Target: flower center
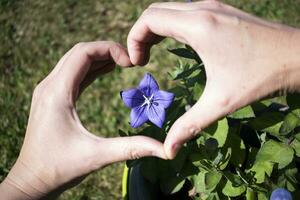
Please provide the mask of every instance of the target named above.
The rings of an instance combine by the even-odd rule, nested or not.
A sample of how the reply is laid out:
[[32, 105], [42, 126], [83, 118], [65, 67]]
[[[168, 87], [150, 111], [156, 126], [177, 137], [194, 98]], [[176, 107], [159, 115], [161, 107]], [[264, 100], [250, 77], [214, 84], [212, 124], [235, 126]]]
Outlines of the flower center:
[[153, 100], [152, 100], [154, 96], [153, 94], [149, 97], [151, 98], [149, 98], [144, 95], [143, 94], [144, 99], [144, 103], [140, 106], [143, 107], [145, 105], [147, 105], [149, 107], [151, 104]]

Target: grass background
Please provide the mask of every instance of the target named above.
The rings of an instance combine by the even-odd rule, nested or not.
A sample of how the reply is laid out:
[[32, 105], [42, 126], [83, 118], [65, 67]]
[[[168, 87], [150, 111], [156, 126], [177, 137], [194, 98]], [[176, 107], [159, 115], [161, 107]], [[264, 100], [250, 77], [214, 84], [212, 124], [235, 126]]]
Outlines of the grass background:
[[[45, 77], [63, 54], [76, 43], [81, 41], [104, 40], [113, 40], [126, 44], [126, 37], [132, 25], [141, 13], [154, 0], [130, 0], [126, 1], [114, 0], [62, 0], [58, 1], [48, 0], [0, 0], [0, 182], [5, 177], [18, 155], [24, 137], [32, 92], [37, 83]], [[119, 96], [119, 91], [124, 88], [128, 88], [137, 83], [144, 72], [149, 71], [155, 75], [162, 88], [166, 88], [169, 84], [166, 80], [167, 71], [171, 69], [175, 62], [174, 57], [167, 53], [166, 49], [178, 45], [172, 40], [168, 39], [158, 46], [153, 48], [151, 60], [147, 67], [122, 70], [118, 70], [104, 77], [97, 79], [84, 93], [78, 103], [78, 111], [84, 125], [93, 133], [104, 136], [117, 136], [118, 128], [128, 129], [129, 111], [123, 106]], [[82, 184], [64, 193], [60, 198], [64, 200], [72, 199], [77, 200], [121, 199], [121, 181], [123, 164], [119, 162], [89, 176]], [[227, 2], [244, 10], [264, 18], [298, 27], [300, 26], [300, 0], [227, 0]]]

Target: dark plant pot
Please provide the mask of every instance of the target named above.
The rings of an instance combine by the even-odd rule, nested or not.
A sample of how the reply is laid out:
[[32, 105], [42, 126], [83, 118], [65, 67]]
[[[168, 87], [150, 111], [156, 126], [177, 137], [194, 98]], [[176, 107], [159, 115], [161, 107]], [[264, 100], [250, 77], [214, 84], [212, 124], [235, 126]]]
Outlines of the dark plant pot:
[[188, 186], [184, 186], [180, 191], [174, 194], [170, 195], [166, 195], [161, 192], [159, 184], [153, 184], [147, 180], [143, 177], [140, 171], [140, 165], [137, 165], [129, 169], [125, 166], [123, 175], [122, 190], [122, 194], [123, 200], [161, 200], [159, 199], [168, 200], [191, 200], [191, 199], [188, 194]]

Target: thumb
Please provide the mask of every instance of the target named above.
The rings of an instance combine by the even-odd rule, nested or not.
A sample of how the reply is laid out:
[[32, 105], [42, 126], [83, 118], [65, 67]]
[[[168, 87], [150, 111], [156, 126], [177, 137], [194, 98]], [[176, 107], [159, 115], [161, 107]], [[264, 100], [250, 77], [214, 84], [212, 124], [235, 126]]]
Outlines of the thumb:
[[227, 112], [224, 112], [224, 107], [217, 103], [211, 99], [205, 98], [203, 93], [203, 95], [199, 101], [183, 115], [177, 119], [170, 129], [166, 139], [164, 143], [164, 147], [166, 155], [168, 159], [173, 159], [182, 145], [189, 140], [193, 138], [212, 123], [222, 117]]
[[150, 7], [144, 11], [132, 28], [129, 33], [127, 39], [128, 52], [131, 60], [132, 64], [137, 65], [145, 65], [148, 60], [151, 46], [155, 44], [160, 42], [164, 37], [171, 37], [183, 43], [187, 43], [187, 34], [185, 30], [188, 30], [189, 26], [186, 22], [186, 19], [193, 19], [192, 13], [188, 13], [180, 10]]
[[98, 155], [102, 155], [101, 160], [102, 165], [105, 166], [109, 164], [121, 161], [137, 159], [142, 157], [151, 156], [155, 156], [163, 159], [167, 158], [164, 151], [163, 144], [157, 140], [144, 136], [133, 136], [131, 137], [123, 137], [109, 138], [105, 138], [102, 142], [102, 144], [99, 150], [100, 151]]

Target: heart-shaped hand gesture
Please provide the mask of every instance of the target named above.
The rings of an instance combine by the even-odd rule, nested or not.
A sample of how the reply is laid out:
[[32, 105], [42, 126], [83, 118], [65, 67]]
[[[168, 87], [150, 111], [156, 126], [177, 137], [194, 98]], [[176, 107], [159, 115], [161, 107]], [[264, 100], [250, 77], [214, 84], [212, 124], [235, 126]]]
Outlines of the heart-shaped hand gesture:
[[[121, 45], [113, 42], [90, 42], [75, 45], [70, 51], [66, 53], [53, 70], [36, 88], [33, 95], [29, 120], [26, 134], [19, 158], [10, 172], [8, 176], [0, 188], [1, 198], [8, 199], [13, 199], [13, 195], [22, 195], [14, 199], [39, 199], [42, 198], [48, 199], [58, 195], [67, 188], [71, 187], [79, 183], [87, 175], [93, 171], [112, 163], [125, 160], [134, 159], [144, 156], [157, 156], [165, 159], [163, 145], [159, 142], [150, 138], [142, 136], [115, 138], [104, 138], [98, 137], [92, 134], [83, 127], [76, 113], [75, 103], [81, 91], [97, 77], [114, 69], [116, 63], [125, 67], [131, 65], [127, 52]], [[15, 191], [10, 187], [15, 187], [20, 193]], [[3, 193], [4, 188], [7, 191], [11, 190], [13, 191]]]
[[274, 92], [280, 90], [299, 90], [299, 57], [297, 53], [300, 48], [292, 43], [300, 43], [300, 35], [299, 30], [279, 24], [268, 22], [246, 13], [233, 7], [214, 0], [208, 0], [192, 3], [178, 3], [172, 2], [151, 4], [143, 13], [130, 31], [127, 41], [130, 60], [135, 65], [145, 65], [148, 61], [151, 46], [159, 42], [165, 37], [170, 37], [189, 45], [196, 51], [203, 61], [205, 67], [207, 79], [206, 86], [201, 97], [194, 106], [174, 123], [168, 134], [164, 145], [166, 153], [169, 158], [174, 158], [181, 145], [196, 135], [213, 122], [237, 109]]

